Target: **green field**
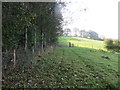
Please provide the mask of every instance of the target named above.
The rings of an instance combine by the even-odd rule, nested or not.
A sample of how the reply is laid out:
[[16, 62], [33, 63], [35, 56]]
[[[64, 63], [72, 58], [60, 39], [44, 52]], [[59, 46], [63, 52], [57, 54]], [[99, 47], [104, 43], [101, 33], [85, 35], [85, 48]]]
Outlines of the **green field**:
[[75, 46], [80, 47], [92, 48], [97, 49], [101, 49], [106, 50], [104, 47], [104, 42], [102, 41], [92, 40], [83, 38], [75, 37], [59, 37], [59, 44], [60, 44], [68, 45], [68, 42], [70, 42], [74, 44]]
[[[33, 60], [34, 64], [32, 67], [28, 68], [23, 71], [19, 71], [19, 74], [13, 73], [8, 77], [6, 79], [6, 84], [3, 86], [8, 87], [24, 87], [31, 88], [29, 87], [36, 88], [83, 88], [117, 88], [118, 86], [118, 75], [119, 77], [118, 70], [118, 53], [113, 52], [109, 52], [104, 48], [104, 44], [103, 41], [99, 41], [86, 39], [75, 37], [60, 37], [59, 40], [59, 45], [61, 45], [61, 47], [57, 47], [54, 51], [55, 52], [50, 53], [44, 57], [40, 58], [38, 57], [37, 56], [35, 60]], [[75, 47], [68, 47], [68, 42], [74, 43]], [[10, 81], [13, 80], [12, 82]]]

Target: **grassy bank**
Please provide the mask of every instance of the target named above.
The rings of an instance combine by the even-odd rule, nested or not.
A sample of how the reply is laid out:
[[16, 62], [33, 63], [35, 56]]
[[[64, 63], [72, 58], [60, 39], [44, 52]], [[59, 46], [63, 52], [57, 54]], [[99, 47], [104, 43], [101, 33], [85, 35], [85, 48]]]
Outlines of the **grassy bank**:
[[10, 73], [7, 77], [5, 77], [3, 85], [5, 87], [11, 87], [16, 88], [14, 87], [31, 88], [78, 88], [117, 88], [118, 86], [118, 75], [119, 77], [118, 70], [118, 54], [111, 52], [104, 51], [104, 44], [102, 41], [98, 41], [86, 39], [84, 39], [76, 37], [60, 37], [59, 40], [59, 44], [62, 45], [68, 45], [68, 42], [74, 43], [76, 46], [77, 47], [57, 47], [54, 51], [54, 52], [48, 54], [44, 57], [40, 58], [41, 57], [36, 57], [32, 62], [34, 63], [30, 65], [30, 66], [24, 69], [25, 70], [14, 71], [14, 73]]

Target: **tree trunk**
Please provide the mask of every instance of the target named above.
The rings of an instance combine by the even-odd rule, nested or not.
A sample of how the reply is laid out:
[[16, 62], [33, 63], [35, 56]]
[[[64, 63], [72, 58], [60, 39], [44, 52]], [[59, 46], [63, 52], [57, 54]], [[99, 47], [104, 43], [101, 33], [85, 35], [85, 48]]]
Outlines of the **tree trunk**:
[[51, 41], [49, 36], [49, 47], [51, 45], [50, 41]]
[[32, 49], [33, 59], [34, 57], [34, 47], [33, 45]]
[[44, 34], [42, 32], [42, 36], [41, 45], [41, 51], [43, 54], [44, 48], [44, 42], [43, 44], [44, 40], [43, 42], [44, 38]]
[[27, 45], [28, 41], [27, 43], [28, 38], [27, 33], [28, 31], [26, 27], [25, 38], [25, 51], [27, 51]]
[[34, 42], [34, 48], [36, 48], [36, 29], [35, 31], [34, 35], [35, 33]]

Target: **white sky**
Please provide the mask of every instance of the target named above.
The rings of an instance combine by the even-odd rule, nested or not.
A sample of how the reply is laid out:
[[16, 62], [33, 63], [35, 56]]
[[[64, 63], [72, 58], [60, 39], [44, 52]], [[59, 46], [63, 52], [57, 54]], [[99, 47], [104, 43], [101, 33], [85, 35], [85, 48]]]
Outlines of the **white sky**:
[[[64, 28], [66, 27], [71, 28], [71, 29], [76, 27], [80, 29], [81, 30], [91, 30], [96, 31], [99, 35], [103, 35], [108, 38], [112, 38], [117, 39], [118, 37], [118, 1], [120, 1], [120, 0], [72, 0], [71, 2], [73, 3], [68, 4], [66, 8], [62, 9], [62, 11], [63, 17], [65, 21], [71, 22], [71, 23], [67, 25], [69, 26], [64, 26]], [[84, 8], [87, 8], [85, 12]], [[72, 23], [71, 21], [72, 19]]]

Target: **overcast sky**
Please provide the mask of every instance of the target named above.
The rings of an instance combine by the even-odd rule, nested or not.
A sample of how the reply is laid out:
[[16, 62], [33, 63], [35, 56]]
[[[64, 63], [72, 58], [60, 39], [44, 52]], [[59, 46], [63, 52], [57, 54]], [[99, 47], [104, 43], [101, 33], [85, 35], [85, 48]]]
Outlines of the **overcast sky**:
[[108, 38], [112, 38], [117, 39], [118, 37], [118, 1], [120, 1], [120, 0], [71, 0], [71, 3], [67, 4], [67, 7], [63, 9], [62, 8], [62, 13], [63, 17], [66, 22], [71, 23], [63, 27], [65, 28], [67, 27], [72, 29], [76, 27], [80, 29], [81, 30], [92, 30], [97, 32], [98, 34], [103, 35]]

